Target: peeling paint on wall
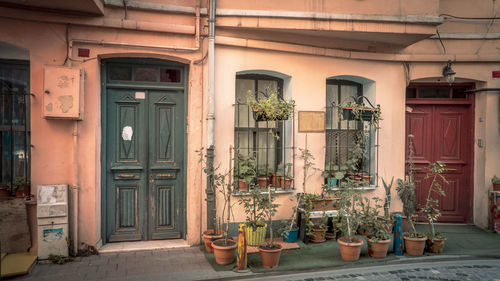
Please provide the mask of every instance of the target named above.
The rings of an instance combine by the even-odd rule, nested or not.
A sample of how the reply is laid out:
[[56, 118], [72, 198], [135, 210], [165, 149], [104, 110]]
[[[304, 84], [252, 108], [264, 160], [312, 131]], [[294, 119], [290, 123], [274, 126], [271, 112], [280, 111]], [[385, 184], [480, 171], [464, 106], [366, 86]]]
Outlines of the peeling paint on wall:
[[57, 85], [60, 88], [65, 88], [69, 87], [70, 81], [70, 80], [67, 75], [63, 75], [59, 77]]
[[60, 107], [62, 112], [65, 113], [67, 113], [73, 106], [73, 96], [69, 95], [64, 95], [66, 96], [62, 96], [58, 97], [59, 102], [61, 103]]
[[52, 103], [50, 103], [46, 105], [46, 110], [50, 112], [51, 112], [53, 108]]

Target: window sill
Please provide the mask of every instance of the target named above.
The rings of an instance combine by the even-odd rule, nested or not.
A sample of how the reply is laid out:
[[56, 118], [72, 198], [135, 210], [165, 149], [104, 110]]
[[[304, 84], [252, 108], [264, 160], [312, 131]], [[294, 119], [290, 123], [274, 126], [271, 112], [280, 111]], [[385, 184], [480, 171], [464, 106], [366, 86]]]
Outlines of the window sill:
[[[283, 188], [273, 188], [271, 189], [274, 194], [279, 194], [277, 195], [284, 194], [291, 194], [296, 192], [295, 188], [281, 189]], [[250, 195], [250, 192], [248, 191], [236, 191], [231, 195], [236, 196], [245, 196]], [[268, 194], [267, 189], [262, 189], [261, 194]]]
[[[371, 186], [367, 186], [354, 188], [354, 190], [371, 191], [377, 189], [377, 186], [373, 185], [369, 185]], [[337, 191], [342, 190], [345, 188], [335, 187], [329, 187], [328, 186], [327, 191]]]

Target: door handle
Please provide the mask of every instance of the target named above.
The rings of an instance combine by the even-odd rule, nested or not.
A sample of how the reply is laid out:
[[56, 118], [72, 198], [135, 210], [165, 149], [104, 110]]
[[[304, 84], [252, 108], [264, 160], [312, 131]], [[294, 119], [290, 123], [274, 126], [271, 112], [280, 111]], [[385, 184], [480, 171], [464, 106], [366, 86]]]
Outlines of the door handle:
[[157, 177], [162, 178], [173, 178], [174, 176], [174, 174], [168, 173], [166, 174], [157, 174]]
[[132, 178], [136, 176], [133, 174], [118, 174], [118, 177], [123, 178]]

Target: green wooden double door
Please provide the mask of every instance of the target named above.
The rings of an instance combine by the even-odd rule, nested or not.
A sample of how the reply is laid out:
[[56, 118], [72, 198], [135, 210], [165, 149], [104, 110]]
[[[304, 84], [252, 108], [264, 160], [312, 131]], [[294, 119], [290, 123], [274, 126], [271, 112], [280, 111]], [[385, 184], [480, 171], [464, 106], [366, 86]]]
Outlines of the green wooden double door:
[[105, 133], [106, 181], [103, 186], [105, 193], [105, 214], [106, 242], [162, 239], [179, 238], [183, 237], [185, 208], [184, 199], [185, 186], [184, 181], [184, 118], [184, 89], [161, 90], [142, 88], [137, 89], [124, 87], [114, 88], [108, 85], [106, 92], [106, 113], [103, 133]]

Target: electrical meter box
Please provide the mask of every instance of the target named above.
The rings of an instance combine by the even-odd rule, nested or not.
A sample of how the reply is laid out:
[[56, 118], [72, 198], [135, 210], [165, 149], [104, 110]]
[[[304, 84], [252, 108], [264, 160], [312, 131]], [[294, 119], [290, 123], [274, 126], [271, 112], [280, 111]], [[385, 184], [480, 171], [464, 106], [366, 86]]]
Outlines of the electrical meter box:
[[41, 186], [38, 186], [37, 195], [37, 208], [38, 230], [38, 257], [41, 259], [47, 259], [50, 254], [64, 256], [68, 256], [68, 185], [45, 185]]
[[83, 114], [84, 73], [83, 69], [54, 66], [45, 66], [44, 71], [44, 82], [43, 105], [43, 117], [48, 118], [71, 119], [82, 120]]

